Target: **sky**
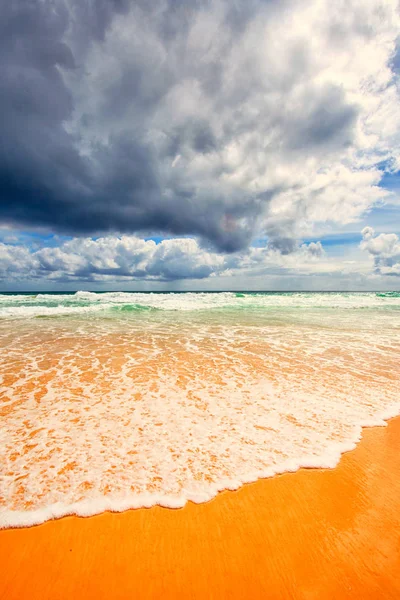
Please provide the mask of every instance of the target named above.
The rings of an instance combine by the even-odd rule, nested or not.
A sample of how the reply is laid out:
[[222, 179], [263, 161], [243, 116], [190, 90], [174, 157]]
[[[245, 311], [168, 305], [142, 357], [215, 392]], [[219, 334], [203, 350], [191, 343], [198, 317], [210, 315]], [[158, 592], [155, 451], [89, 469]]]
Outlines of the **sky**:
[[101, 289], [142, 290], [400, 290], [400, 12], [398, 0], [107, 0], [0, 0], [0, 291]]

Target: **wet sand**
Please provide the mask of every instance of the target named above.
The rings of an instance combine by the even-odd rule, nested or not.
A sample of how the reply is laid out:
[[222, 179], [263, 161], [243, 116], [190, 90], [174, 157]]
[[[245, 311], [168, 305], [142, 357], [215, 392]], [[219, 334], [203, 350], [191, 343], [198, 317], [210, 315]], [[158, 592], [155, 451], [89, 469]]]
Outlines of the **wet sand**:
[[188, 504], [183, 510], [153, 508], [86, 518], [69, 517], [27, 529], [0, 531], [0, 600], [34, 600], [156, 598], [206, 598], [329, 599], [398, 600], [400, 596], [400, 418], [395, 418], [387, 426], [363, 430], [363, 439], [355, 450], [344, 455], [335, 470], [303, 470], [248, 485], [235, 492], [224, 492], [208, 504], [198, 505]]

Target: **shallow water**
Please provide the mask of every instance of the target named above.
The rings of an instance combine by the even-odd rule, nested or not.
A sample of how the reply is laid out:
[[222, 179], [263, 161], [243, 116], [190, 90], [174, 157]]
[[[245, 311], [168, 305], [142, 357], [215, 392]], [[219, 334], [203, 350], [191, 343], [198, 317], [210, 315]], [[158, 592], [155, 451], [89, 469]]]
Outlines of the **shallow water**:
[[157, 504], [180, 507], [188, 500], [204, 502], [223, 489], [234, 489], [246, 482], [304, 466], [335, 467], [343, 451], [350, 449], [359, 438], [362, 426], [384, 424], [382, 420], [400, 412], [400, 293], [283, 293], [261, 294], [219, 293], [143, 294], [81, 292], [62, 295], [0, 295], [0, 400], [2, 461], [0, 467], [0, 527], [29, 525], [70, 513], [85, 515]]

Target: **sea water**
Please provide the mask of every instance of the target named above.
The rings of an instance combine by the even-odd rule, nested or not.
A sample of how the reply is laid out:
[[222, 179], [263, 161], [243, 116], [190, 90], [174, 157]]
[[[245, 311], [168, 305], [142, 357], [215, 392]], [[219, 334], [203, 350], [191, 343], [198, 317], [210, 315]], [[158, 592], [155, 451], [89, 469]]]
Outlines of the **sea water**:
[[68, 514], [85, 515], [157, 505], [178, 508], [190, 500], [197, 503], [210, 500], [222, 489], [234, 490], [246, 482], [305, 467], [335, 467], [344, 451], [351, 449], [360, 438], [362, 426], [385, 425], [385, 419], [400, 413], [400, 293], [102, 293], [78, 292], [74, 294], [0, 294], [0, 527], [28, 526]]

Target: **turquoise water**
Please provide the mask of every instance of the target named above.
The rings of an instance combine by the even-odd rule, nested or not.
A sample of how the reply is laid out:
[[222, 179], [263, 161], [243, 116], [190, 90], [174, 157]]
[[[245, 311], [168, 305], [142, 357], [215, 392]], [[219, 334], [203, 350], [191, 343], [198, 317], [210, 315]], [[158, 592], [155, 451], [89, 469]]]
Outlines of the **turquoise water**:
[[206, 292], [172, 292], [168, 293], [118, 292], [106, 292], [96, 293], [83, 291], [74, 293], [39, 293], [13, 294], [9, 293], [0, 295], [0, 318], [5, 319], [71, 315], [102, 316], [106, 313], [134, 313], [154, 310], [167, 311], [217, 311], [223, 309], [242, 311], [264, 310], [287, 311], [293, 309], [301, 310], [324, 309], [330, 310], [363, 309], [379, 310], [383, 309], [396, 310], [400, 309], [400, 292], [369, 292], [365, 293], [337, 292]]

